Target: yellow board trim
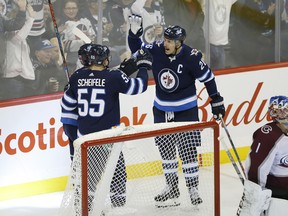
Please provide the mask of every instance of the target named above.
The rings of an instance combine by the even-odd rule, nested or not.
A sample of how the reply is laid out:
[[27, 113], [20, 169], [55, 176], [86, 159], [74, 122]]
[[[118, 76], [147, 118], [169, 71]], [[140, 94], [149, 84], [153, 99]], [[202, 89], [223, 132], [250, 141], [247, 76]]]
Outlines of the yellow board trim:
[[[68, 178], [66, 175], [61, 177], [44, 180], [26, 183], [8, 186], [0, 187], [0, 201], [25, 197], [43, 194], [64, 191], [67, 183]], [[162, 168], [162, 161], [154, 161], [152, 162], [144, 163], [127, 166], [127, 175], [128, 179], [132, 179], [161, 174], [163, 173]], [[237, 151], [241, 160], [245, 160], [249, 152], [250, 146], [246, 147], [241, 147], [237, 148]], [[230, 163], [230, 160], [225, 151], [221, 149], [220, 154], [220, 164]], [[153, 166], [157, 168], [152, 174], [150, 169], [144, 169], [148, 166]], [[230, 148], [230, 151], [236, 162], [237, 162], [234, 152]], [[141, 172], [137, 172], [137, 170], [141, 170]], [[181, 169], [181, 166], [178, 167]]]

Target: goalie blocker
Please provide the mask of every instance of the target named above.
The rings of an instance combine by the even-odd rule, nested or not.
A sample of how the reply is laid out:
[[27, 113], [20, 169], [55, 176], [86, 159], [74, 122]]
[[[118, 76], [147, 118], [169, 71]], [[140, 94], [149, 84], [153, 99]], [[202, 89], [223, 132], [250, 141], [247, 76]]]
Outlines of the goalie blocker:
[[272, 191], [268, 189], [266, 189], [262, 190], [261, 186], [251, 181], [247, 180], [245, 180], [244, 185], [244, 190], [242, 198], [240, 202], [239, 207], [237, 212], [237, 216], [264, 216], [264, 211], [268, 209], [271, 198]]

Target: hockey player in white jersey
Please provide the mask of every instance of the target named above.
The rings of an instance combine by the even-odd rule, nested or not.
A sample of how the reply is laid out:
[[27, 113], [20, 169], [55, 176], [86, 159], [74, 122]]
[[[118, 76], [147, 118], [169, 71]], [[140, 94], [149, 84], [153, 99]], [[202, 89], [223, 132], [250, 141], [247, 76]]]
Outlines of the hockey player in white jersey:
[[[253, 142], [248, 156], [246, 162], [246, 167], [245, 171], [248, 179], [245, 181], [243, 197], [237, 215], [244, 216], [255, 216], [264, 215], [275, 216], [273, 215], [281, 216], [288, 215], [288, 135], [288, 97], [284, 96], [274, 96], [270, 98], [268, 112], [273, 120], [272, 122], [267, 124], [256, 130], [253, 134]], [[272, 200], [270, 197], [272, 192]]]

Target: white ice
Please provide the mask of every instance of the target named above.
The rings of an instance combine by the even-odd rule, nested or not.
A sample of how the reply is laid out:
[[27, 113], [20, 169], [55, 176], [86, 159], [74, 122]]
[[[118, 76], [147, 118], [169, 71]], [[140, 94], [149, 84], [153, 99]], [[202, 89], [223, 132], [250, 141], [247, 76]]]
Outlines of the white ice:
[[[60, 206], [62, 200], [63, 192], [58, 192], [56, 193], [52, 193], [24, 198], [4, 201], [0, 201], [0, 216], [57, 216], [58, 210]], [[221, 181], [221, 216], [227, 216], [236, 215], [237, 208], [242, 195], [243, 189], [242, 184], [233, 168], [232, 164], [225, 164], [221, 166], [221, 173], [220, 177]]]

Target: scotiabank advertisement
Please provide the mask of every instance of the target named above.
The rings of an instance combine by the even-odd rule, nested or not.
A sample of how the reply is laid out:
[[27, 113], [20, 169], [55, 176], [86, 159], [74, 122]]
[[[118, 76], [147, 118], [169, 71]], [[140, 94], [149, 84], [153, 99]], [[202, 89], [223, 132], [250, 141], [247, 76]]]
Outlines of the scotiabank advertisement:
[[[1, 196], [1, 189], [15, 185], [19, 185], [31, 182], [38, 182], [69, 175], [70, 161], [68, 142], [67, 138], [63, 132], [60, 121], [60, 98], [43, 100], [42, 101], [2, 107], [0, 109], [0, 168], [1, 172], [0, 185], [0, 200], [6, 199]], [[281, 68], [267, 69], [248, 72], [223, 73], [216, 76], [216, 79], [219, 91], [224, 98], [226, 109], [225, 121], [237, 149], [251, 144], [253, 131], [270, 121], [267, 115], [267, 109], [270, 97], [276, 95], [288, 95], [288, 89], [287, 85], [288, 71], [288, 67], [279, 67]], [[153, 123], [152, 109], [154, 96], [155, 86], [150, 85], [147, 91], [141, 95], [131, 96], [121, 95], [121, 120], [122, 124], [127, 126], [132, 125], [149, 124]], [[203, 84], [197, 83], [199, 112], [201, 121], [210, 121], [212, 117], [211, 109], [206, 91]], [[221, 132], [225, 135], [222, 129]]]

